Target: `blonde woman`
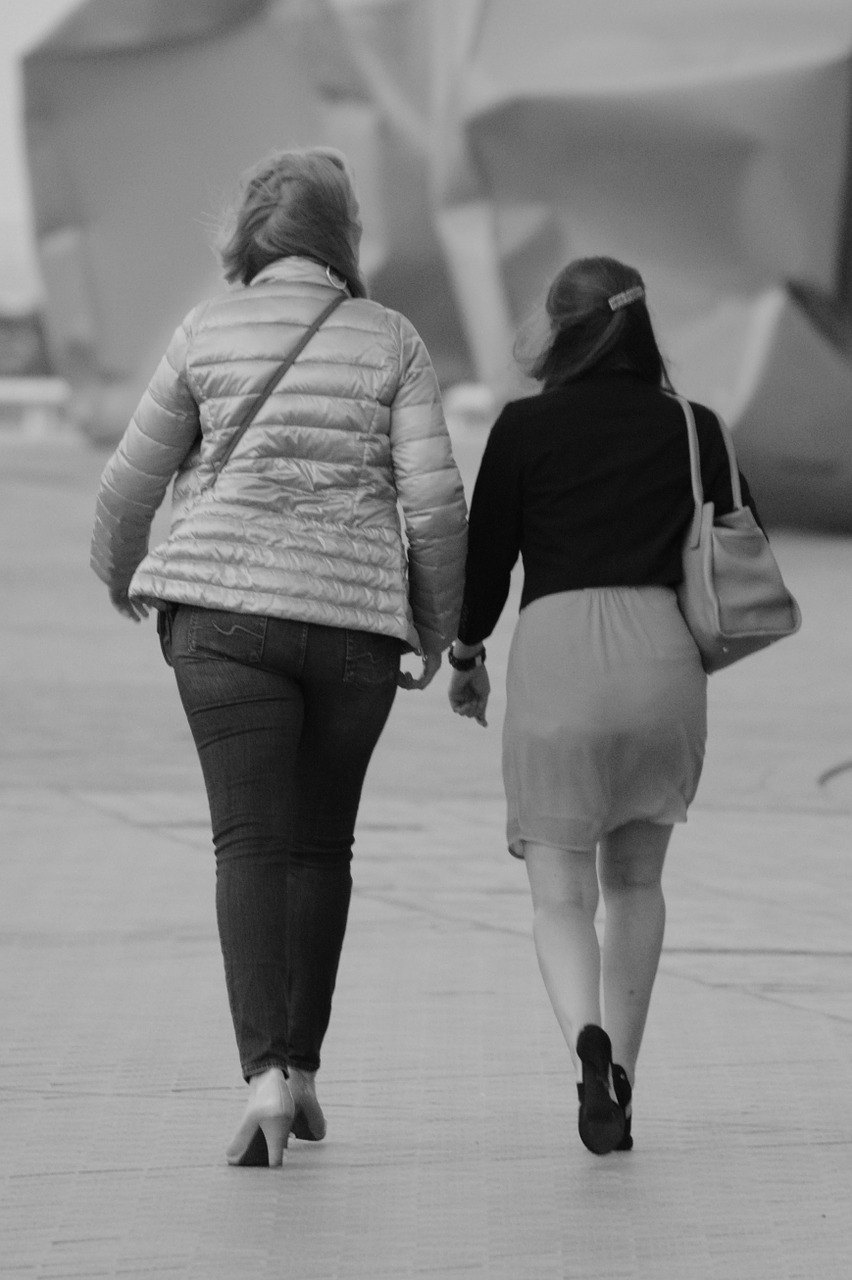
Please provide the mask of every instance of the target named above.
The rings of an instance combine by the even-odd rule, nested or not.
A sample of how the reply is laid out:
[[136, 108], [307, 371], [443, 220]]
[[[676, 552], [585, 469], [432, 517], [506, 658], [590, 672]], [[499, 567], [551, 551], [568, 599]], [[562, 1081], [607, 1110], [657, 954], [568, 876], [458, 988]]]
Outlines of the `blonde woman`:
[[[367, 766], [399, 687], [423, 689], [432, 680], [458, 621], [466, 541], [466, 507], [447, 432], [436, 379], [423, 342], [407, 318], [367, 298], [357, 259], [361, 232], [357, 203], [344, 157], [322, 148], [276, 153], [248, 174], [221, 259], [231, 290], [194, 308], [177, 330], [101, 480], [91, 560], [121, 614], [138, 621], [153, 605], [200, 759], [208, 794], [217, 867], [217, 915], [230, 1008], [249, 1102], [226, 1158], [235, 1165], [280, 1165], [290, 1135], [316, 1142], [327, 1130], [314, 1088], [349, 911], [354, 827]], [[174, 515], [168, 541], [148, 552], [150, 521], [174, 478]], [[400, 674], [400, 654], [413, 650], [423, 657], [423, 675]], [[321, 317], [323, 322], [282, 378], [281, 365]], [[254, 407], [258, 413], [242, 436], [238, 425]]]

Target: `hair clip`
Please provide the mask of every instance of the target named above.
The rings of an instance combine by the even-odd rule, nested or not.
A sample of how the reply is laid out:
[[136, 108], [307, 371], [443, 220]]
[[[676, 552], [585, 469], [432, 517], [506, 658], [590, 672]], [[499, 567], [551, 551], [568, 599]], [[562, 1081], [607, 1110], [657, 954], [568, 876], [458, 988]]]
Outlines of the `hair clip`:
[[645, 290], [642, 285], [638, 285], [609, 297], [608, 302], [610, 308], [613, 312], [645, 296]]

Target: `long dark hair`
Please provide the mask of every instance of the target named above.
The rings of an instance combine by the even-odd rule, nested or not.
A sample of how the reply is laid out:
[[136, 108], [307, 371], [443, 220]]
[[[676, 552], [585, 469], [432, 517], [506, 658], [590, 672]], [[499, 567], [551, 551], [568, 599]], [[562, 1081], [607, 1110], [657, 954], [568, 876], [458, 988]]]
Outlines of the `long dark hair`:
[[242, 189], [220, 255], [227, 281], [247, 284], [269, 263], [287, 256], [307, 257], [333, 269], [335, 273], [346, 281], [353, 296], [365, 297], [368, 291], [360, 273], [358, 258], [361, 233], [359, 210], [345, 157], [332, 148], [314, 148], [276, 152], [259, 163], [243, 179]]
[[659, 349], [645, 301], [644, 281], [637, 270], [609, 257], [591, 257], [574, 260], [564, 267], [550, 285], [545, 304], [547, 331], [545, 339], [531, 337], [529, 327], [521, 333], [515, 349], [516, 358], [529, 376], [542, 384], [543, 391], [557, 389], [593, 371], [626, 370], [657, 386], [672, 390], [668, 371]]

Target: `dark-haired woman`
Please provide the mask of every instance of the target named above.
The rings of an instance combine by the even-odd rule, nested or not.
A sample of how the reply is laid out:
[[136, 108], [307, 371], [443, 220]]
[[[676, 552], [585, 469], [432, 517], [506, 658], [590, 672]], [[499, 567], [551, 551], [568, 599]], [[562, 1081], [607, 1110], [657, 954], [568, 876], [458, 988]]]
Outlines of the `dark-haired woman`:
[[[465, 591], [458, 639], [451, 648], [450, 702], [456, 712], [484, 723], [489, 687], [484, 647], [505, 605], [513, 567], [520, 553], [525, 571], [521, 608], [509, 658], [503, 756], [510, 852], [524, 859], [532, 891], [535, 945], [546, 989], [578, 1071], [580, 1137], [596, 1154], [632, 1147], [631, 1118], [635, 1070], [663, 939], [665, 908], [660, 878], [673, 823], [684, 821], [701, 774], [706, 734], [706, 679], [696, 647], [678, 609], [674, 589], [681, 576], [681, 545], [693, 513], [687, 433], [655, 338], [639, 272], [607, 257], [575, 260], [556, 277], [546, 299], [546, 331], [526, 369], [542, 386], [539, 394], [506, 405], [489, 435], [472, 498]], [[722, 513], [733, 507], [726, 450], [713, 412], [695, 404], [704, 491]], [[606, 910], [602, 949], [594, 925], [600, 890]]]
[[[200, 758], [210, 805], [217, 869], [217, 914], [229, 999], [244, 1078], [250, 1083], [248, 1105], [227, 1157], [231, 1164], [280, 1165], [289, 1135], [319, 1141], [326, 1129], [314, 1089], [350, 903], [354, 829], [365, 772], [399, 686], [423, 689], [433, 677], [458, 621], [466, 540], [466, 504], [446, 429], [436, 379], [423, 342], [406, 318], [368, 299], [357, 261], [362, 226], [345, 159], [333, 150], [279, 152], [249, 174], [221, 257], [232, 291], [196, 307], [178, 329], [101, 480], [91, 560], [120, 612], [137, 621], [153, 605]], [[150, 522], [174, 477], [173, 521], [167, 542], [148, 552]], [[423, 675], [400, 674], [400, 654], [409, 649], [423, 655]], [[281, 379], [281, 365], [319, 318], [328, 316]], [[400, 529], [398, 503], [406, 520], [407, 550]], [[239, 424], [261, 405], [241, 438]]]

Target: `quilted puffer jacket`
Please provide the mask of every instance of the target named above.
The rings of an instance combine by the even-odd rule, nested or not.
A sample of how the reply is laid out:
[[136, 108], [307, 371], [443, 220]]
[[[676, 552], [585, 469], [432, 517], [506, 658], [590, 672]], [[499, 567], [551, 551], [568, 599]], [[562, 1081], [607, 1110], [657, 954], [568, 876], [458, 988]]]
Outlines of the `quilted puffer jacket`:
[[[440, 651], [453, 639], [461, 601], [467, 534], [466, 503], [443, 415], [436, 378], [422, 340], [406, 318], [372, 301], [347, 297], [312, 338], [257, 415], [213, 484], [215, 460], [221, 456], [241, 415], [335, 292], [324, 268], [306, 259], [284, 258], [262, 271], [250, 284], [195, 307], [176, 332], [123, 437], [102, 474], [92, 545], [92, 567], [109, 586], [151, 603], [170, 601], [279, 617], [393, 635], [417, 650]], [[173, 477], [173, 513], [169, 539], [148, 552], [150, 525]]]

